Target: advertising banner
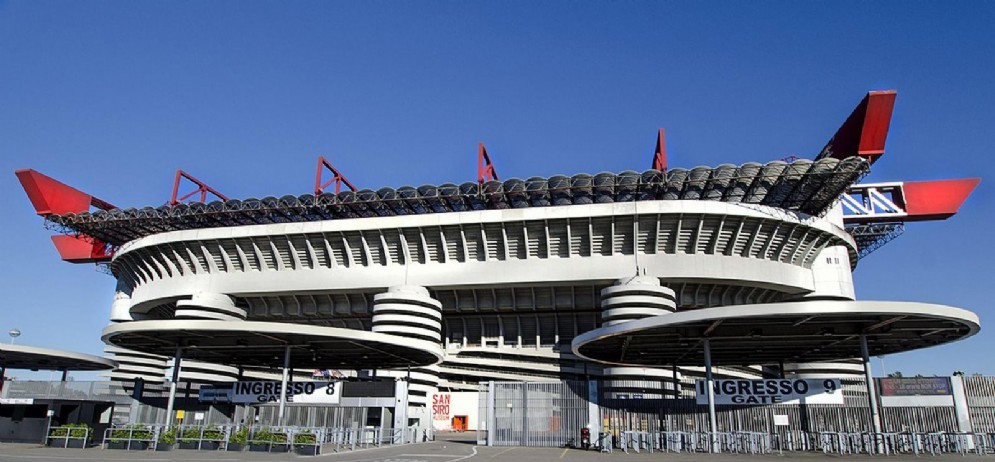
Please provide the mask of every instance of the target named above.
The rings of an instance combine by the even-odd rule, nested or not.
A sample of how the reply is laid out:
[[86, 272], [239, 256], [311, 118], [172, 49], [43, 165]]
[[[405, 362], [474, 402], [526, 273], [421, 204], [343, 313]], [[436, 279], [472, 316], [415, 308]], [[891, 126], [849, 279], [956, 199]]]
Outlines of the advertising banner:
[[[338, 404], [341, 396], [341, 382], [288, 382], [287, 403], [326, 404]], [[278, 403], [281, 395], [281, 383], [274, 381], [242, 381], [233, 383], [228, 396], [231, 402], [240, 404]], [[221, 388], [216, 388], [214, 394], [222, 397]]]
[[916, 396], [927, 395], [932, 396], [951, 395], [951, 383], [948, 377], [912, 377], [910, 378], [884, 378], [878, 379], [880, 394], [883, 396]]
[[[715, 404], [720, 405], [753, 405], [776, 404], [844, 404], [843, 396], [840, 379], [787, 379], [747, 380], [713, 380]], [[704, 379], [696, 382], [696, 404], [708, 404]]]

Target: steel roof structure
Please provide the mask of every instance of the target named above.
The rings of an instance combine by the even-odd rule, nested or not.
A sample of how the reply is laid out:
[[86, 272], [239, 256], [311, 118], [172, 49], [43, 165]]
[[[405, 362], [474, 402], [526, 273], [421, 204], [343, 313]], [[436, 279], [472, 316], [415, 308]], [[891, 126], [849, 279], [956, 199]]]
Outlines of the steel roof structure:
[[65, 232], [83, 234], [115, 246], [149, 235], [170, 231], [263, 224], [469, 211], [653, 200], [704, 200], [763, 205], [816, 216], [822, 214], [853, 184], [869, 171], [869, 163], [859, 156], [845, 159], [825, 158], [815, 161], [801, 159], [791, 162], [747, 163], [740, 166], [726, 164], [713, 168], [699, 166], [689, 170], [677, 168], [664, 172], [658, 171], [586, 174], [508, 180], [433, 186], [390, 188], [330, 193], [184, 204], [51, 215], [45, 218]]

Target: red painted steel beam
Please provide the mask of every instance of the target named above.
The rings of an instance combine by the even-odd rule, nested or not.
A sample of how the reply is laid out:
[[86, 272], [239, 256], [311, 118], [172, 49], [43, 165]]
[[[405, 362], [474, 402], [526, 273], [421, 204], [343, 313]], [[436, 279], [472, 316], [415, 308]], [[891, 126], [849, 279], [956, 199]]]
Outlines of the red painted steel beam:
[[654, 156], [652, 165], [652, 169], [662, 171], [666, 171], [667, 167], [667, 159], [665, 141], [665, 129], [659, 129], [656, 143]]
[[109, 203], [65, 184], [32, 169], [21, 169], [14, 172], [39, 216], [43, 216], [87, 212], [91, 206], [104, 210], [116, 208]]
[[478, 144], [478, 159], [477, 180], [479, 185], [486, 181], [495, 180], [500, 180], [497, 173], [486, 149], [482, 142]]
[[[228, 201], [227, 197], [205, 183], [182, 170], [177, 170], [174, 181], [171, 198], [168, 205], [174, 206], [188, 199], [196, 194], [200, 194], [199, 202], [205, 203], [208, 193], [212, 194], [222, 201]], [[195, 184], [198, 188], [178, 198], [180, 184], [183, 178]]]
[[[314, 194], [317, 195], [322, 193], [324, 189], [334, 183], [335, 187], [334, 191], [337, 195], [341, 190], [341, 185], [346, 185], [351, 191], [355, 192], [359, 190], [339, 171], [326, 160], [323, 156], [319, 156], [316, 171]], [[326, 169], [332, 173], [333, 177], [326, 182], [323, 182], [323, 174]]]
[[51, 238], [61, 258], [65, 261], [72, 263], [94, 263], [110, 261], [113, 256], [113, 252], [108, 250], [106, 243], [90, 238], [84, 236], [62, 235], [56, 235]]
[[907, 182], [903, 183], [904, 206], [908, 214], [904, 221], [925, 221], [946, 219], [954, 215], [981, 180], [980, 178]]
[[886, 141], [897, 93], [895, 90], [870, 91], [858, 105], [822, 150], [816, 159], [831, 157], [841, 159], [854, 156], [862, 156], [872, 163], [884, 154]]
[[[14, 172], [39, 216], [44, 216], [88, 212], [91, 206], [104, 210], [115, 209], [113, 205], [31, 169], [22, 169]], [[105, 243], [85, 235], [56, 235], [51, 238], [61, 258], [70, 263], [92, 263], [109, 261], [113, 255]]]

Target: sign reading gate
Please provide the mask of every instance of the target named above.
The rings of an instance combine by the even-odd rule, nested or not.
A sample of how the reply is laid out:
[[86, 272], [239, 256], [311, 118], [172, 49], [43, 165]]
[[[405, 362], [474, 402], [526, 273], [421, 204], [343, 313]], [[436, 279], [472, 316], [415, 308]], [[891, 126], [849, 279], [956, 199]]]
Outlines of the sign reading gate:
[[[341, 396], [341, 382], [287, 382], [287, 403], [328, 404], [338, 404]], [[281, 383], [273, 381], [242, 381], [232, 384], [231, 403], [279, 403], [281, 394]]]
[[[843, 396], [840, 379], [772, 379], [768, 380], [713, 380], [715, 404], [720, 405], [752, 405], [775, 404], [794, 404], [801, 402], [808, 404], [843, 404]], [[704, 379], [696, 382], [696, 404], [707, 404], [707, 397]]]

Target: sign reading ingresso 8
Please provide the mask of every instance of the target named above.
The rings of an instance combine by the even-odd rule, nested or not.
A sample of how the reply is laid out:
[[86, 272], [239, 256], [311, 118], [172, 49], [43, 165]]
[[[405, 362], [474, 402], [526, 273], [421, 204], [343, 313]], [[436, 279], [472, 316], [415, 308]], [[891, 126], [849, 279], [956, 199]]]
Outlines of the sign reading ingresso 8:
[[[242, 403], [276, 403], [280, 401], [281, 393], [281, 383], [273, 381], [241, 381], [233, 383], [231, 388], [215, 388], [206, 393], [202, 390], [200, 401]], [[339, 404], [341, 393], [341, 382], [287, 382], [287, 402], [315, 404]]]

